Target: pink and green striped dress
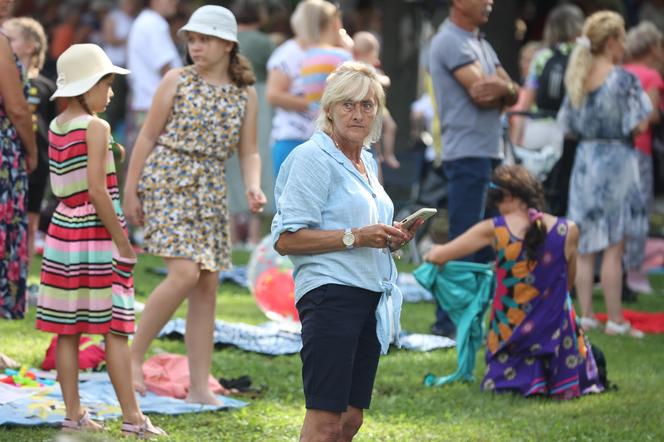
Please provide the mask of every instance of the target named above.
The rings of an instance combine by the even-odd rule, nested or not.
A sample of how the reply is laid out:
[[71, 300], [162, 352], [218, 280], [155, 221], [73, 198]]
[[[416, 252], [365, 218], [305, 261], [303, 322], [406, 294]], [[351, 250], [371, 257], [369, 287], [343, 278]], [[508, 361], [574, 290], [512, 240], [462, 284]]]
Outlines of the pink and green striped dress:
[[[120, 257], [113, 246], [110, 234], [96, 213], [95, 207], [91, 204], [88, 191], [87, 166], [88, 160], [86, 138], [87, 127], [93, 117], [85, 115], [60, 124], [54, 119], [49, 127], [49, 160], [51, 187], [54, 195], [60, 199], [49, 226], [43, 256], [40, 289], [37, 308], [37, 328], [44, 331], [60, 334], [92, 333], [97, 334], [113, 333], [123, 335], [131, 334], [134, 330], [134, 310], [133, 267], [136, 261]], [[117, 215], [123, 227], [127, 224], [121, 210], [117, 180], [112, 152], [109, 145], [106, 166], [106, 183]]]

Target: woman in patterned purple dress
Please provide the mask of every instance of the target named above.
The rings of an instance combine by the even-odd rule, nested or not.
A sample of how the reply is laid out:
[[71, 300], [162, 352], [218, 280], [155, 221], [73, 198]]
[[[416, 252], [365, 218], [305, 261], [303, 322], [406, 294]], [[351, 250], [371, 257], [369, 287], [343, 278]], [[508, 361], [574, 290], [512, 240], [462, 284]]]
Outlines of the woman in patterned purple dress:
[[[27, 250], [27, 213], [26, 208], [27, 174], [37, 167], [37, 151], [35, 137], [32, 126], [32, 116], [25, 98], [21, 66], [12, 52], [8, 38], [0, 30], [0, 225], [0, 318], [11, 319], [20, 319], [24, 317], [27, 268], [28, 257]], [[0, 0], [0, 21], [8, 16], [11, 1]]]
[[496, 269], [497, 287], [493, 302], [487, 339], [486, 372], [482, 387], [483, 391], [514, 392], [526, 396], [540, 394], [566, 399], [603, 390], [589, 343], [577, 323], [575, 313], [568, 292], [574, 281], [576, 253], [579, 231], [575, 224], [563, 218], [540, 212], [543, 202], [542, 186], [521, 166], [500, 166], [495, 172], [489, 191], [489, 201], [497, 206], [501, 216], [480, 222], [458, 238], [448, 244], [435, 246], [427, 256], [426, 260], [439, 265], [493, 244], [496, 252]]

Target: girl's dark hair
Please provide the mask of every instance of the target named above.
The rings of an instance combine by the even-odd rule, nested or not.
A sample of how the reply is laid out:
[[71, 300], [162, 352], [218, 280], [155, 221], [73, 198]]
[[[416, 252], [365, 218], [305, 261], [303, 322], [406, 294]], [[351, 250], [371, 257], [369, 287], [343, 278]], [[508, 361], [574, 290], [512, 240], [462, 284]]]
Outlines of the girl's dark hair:
[[[89, 107], [89, 106], [85, 100], [84, 94], [79, 95], [74, 97], [79, 103], [85, 111], [85, 112], [89, 114], [89, 115], [96, 116], [96, 113], [92, 111]], [[93, 87], [97, 85], [100, 82], [110, 78], [114, 79], [115, 75], [114, 73], [110, 73], [105, 75], [104, 75]]]
[[[530, 208], [540, 212], [545, 208], [543, 187], [524, 167], [517, 165], [504, 165], [497, 168], [494, 172], [491, 184], [488, 193], [488, 201], [490, 205], [494, 206], [501, 202], [506, 196], [511, 196], [522, 200]], [[547, 230], [543, 221], [538, 218], [531, 221], [530, 226], [527, 230], [524, 239], [524, 244], [527, 260], [538, 260], [546, 236]]]
[[252, 85], [257, 81], [250, 61], [245, 57], [239, 53], [239, 48], [237, 44], [235, 44], [230, 54], [229, 74], [233, 82], [239, 87], [244, 87]]

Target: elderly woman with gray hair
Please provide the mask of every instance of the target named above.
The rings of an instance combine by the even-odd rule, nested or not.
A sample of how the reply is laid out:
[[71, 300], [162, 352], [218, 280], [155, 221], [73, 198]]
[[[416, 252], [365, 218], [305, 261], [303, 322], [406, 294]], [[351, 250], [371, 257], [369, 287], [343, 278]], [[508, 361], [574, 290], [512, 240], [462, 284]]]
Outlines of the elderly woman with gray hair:
[[385, 353], [393, 337], [398, 337], [401, 294], [395, 284], [397, 271], [390, 253], [410, 240], [419, 223], [408, 230], [393, 221], [393, 203], [377, 179], [377, 166], [367, 146], [380, 136], [385, 97], [375, 70], [364, 64], [350, 61], [340, 65], [329, 77], [321, 101], [321, 112], [317, 122], [318, 129], [309, 140], [295, 149], [282, 165], [276, 182], [275, 193], [277, 212], [271, 225], [275, 248], [281, 255], [289, 255], [294, 265], [296, 304], [301, 322], [303, 347], [301, 351], [303, 384], [307, 410], [301, 433], [301, 440], [352, 440], [362, 424], [363, 410], [369, 407], [380, 352]]
[[[653, 198], [653, 186], [652, 130], [651, 125], [657, 123], [661, 120], [660, 106], [661, 100], [661, 95], [664, 90], [664, 82], [659, 72], [664, 66], [663, 35], [651, 22], [644, 21], [630, 30], [625, 38], [627, 64], [623, 68], [636, 76], [650, 99], [653, 108], [649, 120], [650, 124], [645, 132], [638, 135], [634, 138], [641, 182], [641, 189], [645, 198], [647, 211], [649, 216]], [[626, 242], [625, 259], [628, 269], [627, 284], [630, 289], [636, 292], [648, 294], [652, 293], [652, 288], [646, 275], [640, 271], [644, 256], [646, 234], [638, 237], [631, 238]]]

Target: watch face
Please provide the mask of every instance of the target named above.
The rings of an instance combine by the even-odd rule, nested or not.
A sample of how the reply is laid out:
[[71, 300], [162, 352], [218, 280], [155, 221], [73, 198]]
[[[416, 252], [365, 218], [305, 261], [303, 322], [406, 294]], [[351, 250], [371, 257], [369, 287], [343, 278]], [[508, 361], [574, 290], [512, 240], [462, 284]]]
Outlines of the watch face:
[[342, 242], [347, 246], [351, 246], [354, 244], [355, 238], [353, 234], [349, 232], [346, 233], [345, 232], [342, 238]]

